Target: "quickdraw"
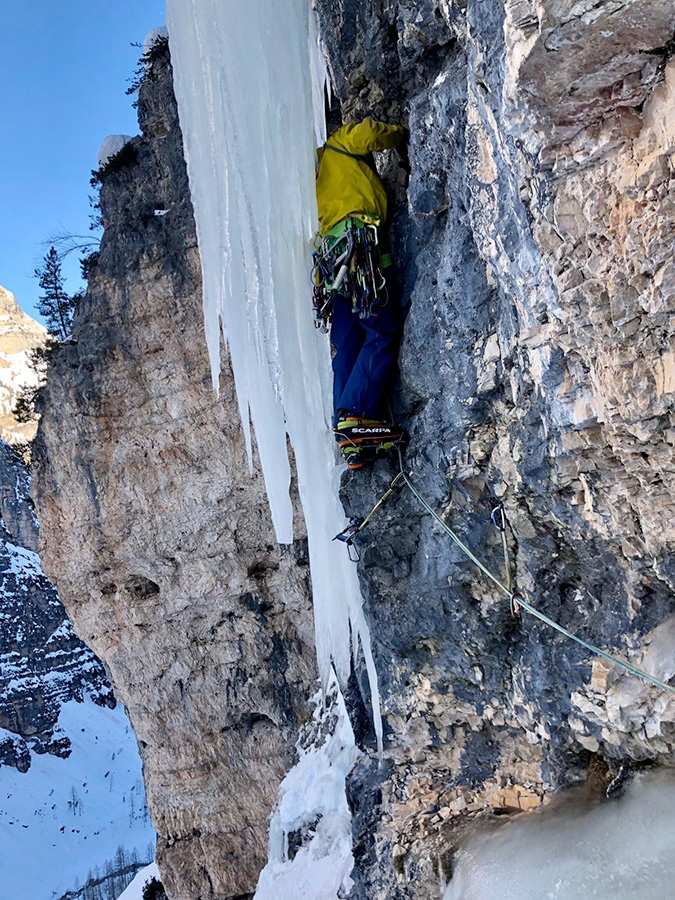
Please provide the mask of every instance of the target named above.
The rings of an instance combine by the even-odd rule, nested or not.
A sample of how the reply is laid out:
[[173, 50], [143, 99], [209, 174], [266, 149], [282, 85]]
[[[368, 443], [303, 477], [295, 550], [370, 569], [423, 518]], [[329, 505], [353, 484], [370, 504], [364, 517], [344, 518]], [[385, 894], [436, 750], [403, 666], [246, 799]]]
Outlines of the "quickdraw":
[[[490, 517], [492, 524], [500, 531], [504, 557], [504, 563], [506, 586], [508, 590], [512, 590], [511, 577], [511, 570], [509, 558], [506, 528], [506, 517], [503, 504], [501, 501], [491, 510]], [[519, 607], [517, 603], [514, 599], [518, 593], [516, 590], [511, 597], [511, 609], [514, 616], [518, 614]]]
[[334, 537], [332, 541], [339, 541], [346, 544], [350, 561], [355, 562], [360, 562], [360, 554], [358, 548], [354, 542], [356, 537], [360, 532], [364, 525], [364, 521], [363, 517], [355, 517], [350, 518], [349, 525]]
[[356, 218], [346, 218], [321, 239], [321, 245], [314, 251], [312, 272], [315, 327], [327, 332], [334, 302], [338, 295], [351, 299], [353, 313], [364, 319], [371, 315], [374, 306], [386, 303], [385, 281], [381, 266], [377, 228], [373, 225]]
[[[364, 517], [359, 517], [355, 516], [351, 517], [349, 525], [334, 537], [333, 541], [337, 540], [344, 543], [348, 546], [350, 559], [358, 562], [360, 557], [358, 549], [355, 544], [355, 539], [366, 526], [374, 514], [398, 488], [402, 487], [404, 483], [403, 476], [400, 471], [391, 482], [388, 488], [377, 501], [368, 514]], [[352, 554], [352, 547], [355, 552]]]

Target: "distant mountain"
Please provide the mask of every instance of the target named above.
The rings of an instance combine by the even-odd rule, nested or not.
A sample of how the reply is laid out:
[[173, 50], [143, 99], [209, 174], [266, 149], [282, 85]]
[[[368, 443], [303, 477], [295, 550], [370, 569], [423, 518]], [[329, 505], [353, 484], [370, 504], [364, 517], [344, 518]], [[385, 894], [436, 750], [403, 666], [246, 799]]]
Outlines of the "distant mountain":
[[25, 772], [31, 765], [31, 750], [38, 753], [48, 752], [63, 756], [69, 753], [70, 739], [56, 727], [62, 705], [72, 699], [81, 701], [86, 693], [100, 705], [115, 706], [115, 700], [101, 664], [94, 655], [76, 636], [54, 587], [41, 570], [39, 558], [34, 551], [37, 543], [37, 524], [28, 494], [29, 475], [18, 454], [6, 443], [0, 442], [0, 635], [0, 765], [11, 765]]
[[23, 387], [36, 384], [37, 378], [30, 365], [30, 350], [45, 343], [46, 329], [21, 310], [13, 294], [0, 286], [0, 765], [10, 765], [25, 773], [31, 765], [31, 753], [47, 752], [65, 757], [70, 753], [70, 739], [57, 726], [61, 707], [70, 700], [82, 701], [86, 694], [98, 704], [114, 708], [115, 700], [103, 668], [95, 656], [76, 636], [54, 587], [42, 571], [37, 553], [38, 525], [29, 493], [30, 475], [23, 461], [11, 444], [31, 440], [37, 423], [18, 424], [11, 411]]
[[22, 388], [36, 383], [36, 376], [29, 364], [29, 354], [32, 349], [45, 343], [47, 333], [45, 328], [21, 310], [13, 294], [0, 286], [0, 439], [12, 443], [29, 440], [35, 435], [36, 423], [19, 424], [12, 415], [12, 408]]

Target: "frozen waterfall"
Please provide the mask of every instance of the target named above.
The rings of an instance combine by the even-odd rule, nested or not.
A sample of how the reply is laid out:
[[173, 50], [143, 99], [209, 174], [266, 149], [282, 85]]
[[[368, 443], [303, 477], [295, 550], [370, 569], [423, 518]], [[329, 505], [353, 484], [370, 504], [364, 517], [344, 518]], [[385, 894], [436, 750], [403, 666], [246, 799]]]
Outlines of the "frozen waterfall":
[[[167, 16], [176, 90], [202, 265], [205, 323], [215, 389], [219, 381], [221, 328], [229, 349], [250, 462], [255, 438], [279, 543], [292, 542], [291, 469], [286, 441], [292, 445], [308, 538], [318, 661], [323, 687], [329, 693], [334, 671], [343, 686], [350, 672], [352, 647], [363, 652], [369, 675], [375, 728], [381, 751], [382, 732], [376, 674], [356, 571], [342, 545], [331, 538], [346, 525], [337, 494], [339, 474], [331, 425], [331, 378], [328, 342], [313, 326], [310, 268], [311, 244], [317, 225], [314, 172], [316, 146], [325, 140], [323, 108], [325, 69], [308, 0], [288, 0], [282, 11], [268, 0], [168, 0]], [[345, 778], [358, 754], [343, 704], [333, 736], [321, 747], [303, 756], [284, 782], [270, 832], [270, 861], [262, 872], [256, 896], [260, 900], [335, 900], [349, 885], [352, 866], [350, 816], [345, 793]], [[307, 846], [291, 860], [284, 849], [287, 832], [318, 817], [321, 823]]]
[[317, 227], [314, 179], [315, 147], [324, 140], [322, 98], [325, 73], [308, 0], [290, 0], [280, 8], [267, 0], [252, 0], [244, 4], [230, 0], [168, 0], [167, 15], [176, 90], [202, 264], [205, 322], [215, 387], [220, 373], [221, 327], [229, 348], [250, 458], [254, 433], [279, 543], [292, 542], [291, 471], [287, 449], [287, 435], [295, 457], [299, 490], [308, 534], [318, 662], [323, 683], [327, 685], [331, 663], [343, 685], [349, 673], [352, 642], [363, 651], [369, 672], [376, 730], [382, 745], [377, 683], [356, 571], [342, 545], [330, 539], [346, 525], [338, 499], [335, 445], [331, 433], [329, 348], [326, 338], [313, 327], [310, 269], [311, 243]]

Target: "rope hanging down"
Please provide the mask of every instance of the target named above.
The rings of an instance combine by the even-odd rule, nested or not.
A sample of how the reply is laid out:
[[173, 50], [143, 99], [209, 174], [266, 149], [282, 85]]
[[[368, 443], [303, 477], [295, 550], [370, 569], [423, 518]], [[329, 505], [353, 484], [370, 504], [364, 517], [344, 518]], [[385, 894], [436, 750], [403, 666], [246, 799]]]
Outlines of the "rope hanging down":
[[501, 532], [505, 563], [506, 585], [483, 564], [422, 496], [403, 467], [402, 455], [399, 447], [399, 471], [386, 491], [365, 518], [353, 518], [347, 528], [333, 539], [347, 543], [349, 550], [354, 546], [354, 539], [364, 528], [375, 512], [398, 487], [405, 483], [424, 509], [429, 513], [459, 548], [480, 570], [510, 601], [512, 613], [516, 616], [523, 609], [542, 622], [582, 646], [590, 652], [623, 669], [629, 673], [667, 692], [675, 693], [675, 686], [669, 685], [626, 661], [612, 655], [579, 637], [549, 617], [525, 600], [521, 592], [512, 589], [506, 534], [506, 522], [503, 507], [500, 503], [491, 513], [492, 522]]

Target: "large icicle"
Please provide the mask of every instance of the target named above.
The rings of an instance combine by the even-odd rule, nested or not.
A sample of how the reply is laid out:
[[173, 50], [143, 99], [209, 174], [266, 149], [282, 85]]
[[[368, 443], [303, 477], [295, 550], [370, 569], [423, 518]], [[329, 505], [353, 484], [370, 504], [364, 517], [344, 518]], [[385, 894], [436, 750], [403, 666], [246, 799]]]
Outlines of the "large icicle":
[[336, 491], [335, 452], [330, 423], [330, 369], [328, 341], [313, 328], [311, 308], [310, 252], [317, 221], [314, 181], [315, 145], [314, 122], [320, 130], [324, 118], [315, 114], [312, 100], [322, 100], [322, 86], [312, 85], [312, 73], [321, 76], [316, 30], [310, 38], [310, 0], [289, 0], [281, 6], [268, 0], [168, 0], [167, 17], [177, 96], [202, 261], [206, 329], [215, 386], [218, 382], [221, 324], [230, 350], [240, 409], [251, 453], [250, 415], [267, 488], [276, 533], [281, 544], [292, 541], [292, 513], [289, 495], [290, 469], [286, 447], [287, 432], [295, 454], [300, 494], [308, 532], [318, 660], [323, 683], [327, 685], [331, 661], [343, 685], [350, 670], [351, 641], [362, 647], [369, 672], [376, 729], [382, 744], [377, 683], [356, 571], [340, 544], [330, 539], [346, 525]]

